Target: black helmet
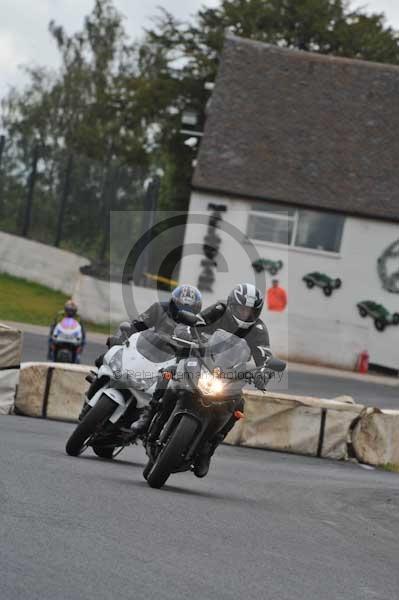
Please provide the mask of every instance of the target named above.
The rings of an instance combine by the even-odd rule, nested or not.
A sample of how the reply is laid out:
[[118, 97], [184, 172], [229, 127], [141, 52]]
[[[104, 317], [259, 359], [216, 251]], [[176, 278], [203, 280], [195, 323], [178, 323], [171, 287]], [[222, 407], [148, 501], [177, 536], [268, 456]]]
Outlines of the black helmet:
[[182, 310], [190, 311], [195, 314], [200, 313], [202, 306], [202, 296], [200, 292], [196, 287], [189, 285], [181, 285], [173, 290], [170, 302], [170, 310], [174, 319], [178, 312]]
[[262, 310], [264, 302], [263, 297], [259, 290], [252, 284], [247, 283], [237, 285], [230, 293], [227, 300], [227, 309], [239, 328], [246, 329], [250, 328], [257, 320]]
[[77, 306], [75, 302], [71, 299], [70, 299], [65, 303], [64, 308], [64, 310], [67, 317], [75, 317], [77, 313]]

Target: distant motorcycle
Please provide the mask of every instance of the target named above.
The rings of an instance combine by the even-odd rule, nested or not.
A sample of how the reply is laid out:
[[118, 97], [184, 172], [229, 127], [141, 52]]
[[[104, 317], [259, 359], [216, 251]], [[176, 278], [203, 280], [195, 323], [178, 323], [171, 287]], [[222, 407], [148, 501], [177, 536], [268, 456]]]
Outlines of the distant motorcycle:
[[213, 438], [224, 426], [230, 420], [243, 387], [247, 383], [252, 383], [260, 376], [265, 386], [276, 372], [282, 372], [286, 366], [284, 362], [274, 358], [270, 358], [265, 368], [248, 369], [247, 363], [251, 356], [250, 350], [245, 340], [221, 330], [217, 330], [211, 337], [199, 334], [194, 328], [195, 340], [188, 336], [178, 342], [190, 349], [188, 358], [180, 361], [175, 370], [165, 371], [164, 376], [171, 380], [151, 424], [144, 443], [149, 460], [142, 474], [152, 488], [161, 488], [172, 473], [193, 470], [196, 459], [204, 443]]
[[79, 322], [73, 318], [69, 317], [65, 317], [55, 326], [50, 340], [51, 348], [55, 362], [66, 363], [77, 363], [82, 344], [83, 336], [82, 328]]

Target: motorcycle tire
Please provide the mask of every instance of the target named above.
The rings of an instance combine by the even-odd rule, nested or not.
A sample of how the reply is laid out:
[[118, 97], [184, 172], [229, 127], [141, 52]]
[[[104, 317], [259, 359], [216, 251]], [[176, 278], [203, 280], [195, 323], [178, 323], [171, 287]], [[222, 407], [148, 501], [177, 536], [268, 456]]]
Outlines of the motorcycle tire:
[[72, 363], [73, 361], [72, 353], [66, 350], [61, 350], [57, 352], [55, 362], [62, 363]]
[[98, 401], [85, 416], [76, 428], [69, 438], [66, 444], [66, 453], [71, 456], [78, 456], [87, 448], [86, 441], [106, 422], [116, 409], [117, 404], [106, 395], [102, 395]]
[[103, 459], [109, 459], [107, 460], [113, 459], [115, 450], [115, 447], [100, 447], [102, 446], [93, 445], [92, 448], [95, 454], [99, 457]]
[[148, 475], [150, 472], [152, 468], [154, 463], [150, 460], [149, 459], [143, 471], [143, 478], [147, 480]]
[[151, 470], [146, 477], [148, 485], [153, 488], [159, 489], [164, 485], [171, 474], [179, 465], [186, 449], [188, 445], [191, 441], [198, 427], [198, 423], [192, 418], [184, 415], [164, 447], [158, 456]]

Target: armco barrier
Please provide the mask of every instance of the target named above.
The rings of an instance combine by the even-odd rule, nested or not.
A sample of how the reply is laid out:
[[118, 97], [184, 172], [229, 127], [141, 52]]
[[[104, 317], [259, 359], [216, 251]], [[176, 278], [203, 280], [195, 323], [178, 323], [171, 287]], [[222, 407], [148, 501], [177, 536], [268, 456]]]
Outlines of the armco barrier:
[[19, 371], [22, 349], [22, 332], [4, 325], [0, 324], [0, 414], [9, 414], [13, 408], [19, 376]]

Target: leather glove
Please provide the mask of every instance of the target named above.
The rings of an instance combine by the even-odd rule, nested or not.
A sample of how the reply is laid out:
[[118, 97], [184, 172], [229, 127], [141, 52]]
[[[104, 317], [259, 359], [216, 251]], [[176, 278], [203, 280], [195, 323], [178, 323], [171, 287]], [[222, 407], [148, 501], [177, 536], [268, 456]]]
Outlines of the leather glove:
[[125, 340], [123, 337], [115, 336], [111, 336], [107, 338], [106, 344], [108, 348], [110, 348], [116, 345], [122, 345]]
[[270, 375], [267, 370], [263, 367], [262, 368], [258, 370], [254, 377], [254, 384], [257, 389], [263, 391], [265, 391], [269, 382], [270, 378]]

